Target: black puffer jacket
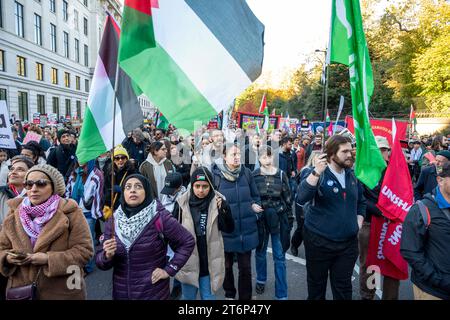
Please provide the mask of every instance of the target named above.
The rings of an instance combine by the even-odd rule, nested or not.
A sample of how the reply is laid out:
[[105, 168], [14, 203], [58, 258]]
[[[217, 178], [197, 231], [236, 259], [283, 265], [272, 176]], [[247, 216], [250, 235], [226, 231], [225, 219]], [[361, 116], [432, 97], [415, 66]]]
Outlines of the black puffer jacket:
[[264, 210], [263, 216], [267, 227], [270, 233], [276, 233], [280, 232], [280, 219], [279, 215], [287, 213], [290, 220], [293, 220], [291, 195], [288, 178], [284, 172], [278, 169], [275, 175], [265, 175], [261, 174], [261, 170], [258, 169], [253, 172], [254, 179], [261, 198], [262, 206]]
[[428, 228], [427, 227], [417, 204], [412, 206], [403, 224], [401, 244], [401, 253], [404, 258], [412, 268], [411, 277], [411, 281], [419, 288], [427, 293], [442, 299], [450, 299], [450, 256], [449, 252], [450, 234], [450, 218], [439, 207], [431, 194], [426, 194], [423, 200], [424, 205], [429, 209], [430, 219]]

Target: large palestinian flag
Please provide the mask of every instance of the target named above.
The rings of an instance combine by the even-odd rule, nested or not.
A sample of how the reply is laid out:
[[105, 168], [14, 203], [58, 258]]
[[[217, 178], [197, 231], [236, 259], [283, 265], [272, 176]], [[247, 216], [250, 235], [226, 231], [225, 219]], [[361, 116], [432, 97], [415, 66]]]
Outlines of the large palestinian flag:
[[113, 114], [114, 96], [116, 99], [115, 126], [115, 145], [120, 144], [125, 138], [127, 133], [140, 126], [143, 121], [142, 111], [130, 78], [119, 68], [118, 82], [116, 96], [114, 94], [117, 66], [118, 51], [120, 32], [119, 26], [109, 14], [105, 23], [105, 27], [95, 69], [82, 128], [76, 154], [80, 163], [84, 163], [113, 148]]
[[254, 81], [261, 73], [263, 58], [263, 41], [264, 27], [251, 11], [245, 0], [212, 1], [208, 0], [125, 0], [122, 24], [122, 34], [120, 46], [120, 65], [171, 123], [177, 127], [193, 131], [195, 122], [205, 122], [231, 105], [234, 99]]

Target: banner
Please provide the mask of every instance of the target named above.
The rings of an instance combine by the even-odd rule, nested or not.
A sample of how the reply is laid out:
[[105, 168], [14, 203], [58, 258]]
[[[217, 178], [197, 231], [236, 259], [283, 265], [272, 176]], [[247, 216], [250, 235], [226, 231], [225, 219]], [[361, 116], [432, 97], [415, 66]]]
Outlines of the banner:
[[400, 254], [400, 246], [402, 230], [402, 224], [398, 222], [391, 222], [383, 217], [372, 215], [368, 252], [366, 262], [366, 266], [378, 266], [381, 274], [395, 279], [404, 280], [408, 279], [408, 267], [407, 263]]
[[[374, 136], [382, 136], [387, 138], [391, 145], [392, 137], [392, 120], [371, 119], [370, 122]], [[407, 138], [407, 128], [408, 122], [396, 120], [397, 134], [397, 139], [403, 140]], [[349, 116], [346, 116], [345, 121], [348, 129], [354, 134], [354, 126], [353, 117]]]
[[[238, 116], [237, 123], [239, 128], [246, 129], [255, 129], [257, 122], [258, 120], [259, 122], [261, 127], [263, 125], [264, 121], [264, 115], [254, 114], [250, 113], [238, 112]], [[272, 130], [278, 128], [280, 121], [281, 116], [270, 116], [269, 119], [269, 130]]]
[[48, 116], [48, 124], [55, 125], [58, 123], [58, 118], [56, 113], [49, 113]]
[[46, 127], [47, 125], [47, 115], [45, 114], [40, 114], [40, 127]]
[[33, 116], [33, 124], [40, 124], [40, 113], [34, 113]]
[[39, 143], [42, 137], [42, 135], [40, 135], [34, 132], [30, 131], [28, 131], [23, 141], [23, 144], [25, 144], [29, 142], [30, 141], [37, 141], [35, 142]]
[[16, 147], [13, 136], [10, 124], [9, 123], [9, 113], [7, 108], [6, 101], [2, 100], [0, 100], [0, 148], [9, 149], [16, 149]]

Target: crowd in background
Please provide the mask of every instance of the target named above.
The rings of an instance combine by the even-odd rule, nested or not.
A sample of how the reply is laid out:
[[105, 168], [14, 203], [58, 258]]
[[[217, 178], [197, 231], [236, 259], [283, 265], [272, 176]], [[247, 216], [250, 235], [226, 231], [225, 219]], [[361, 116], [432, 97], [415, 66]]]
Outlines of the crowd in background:
[[[300, 245], [305, 245], [308, 299], [324, 299], [329, 278], [334, 299], [352, 299], [351, 279], [354, 266], [359, 256], [361, 269], [360, 294], [363, 299], [373, 299], [375, 291], [367, 286], [366, 259], [370, 230], [371, 215], [382, 215], [376, 206], [381, 184], [371, 190], [358, 181], [352, 170], [356, 154], [354, 139], [344, 132], [325, 138], [322, 132], [292, 132], [284, 129], [262, 134], [237, 128], [209, 129], [205, 126], [183, 138], [171, 124], [165, 131], [150, 124], [133, 130], [119, 146], [91, 161], [79, 163], [76, 156], [78, 132], [69, 126], [58, 129], [24, 124], [17, 120], [12, 126], [16, 149], [0, 149], [0, 299], [23, 299], [32, 296], [41, 299], [86, 299], [84, 276], [80, 278], [80, 286], [74, 289], [66, 285], [72, 267], [78, 267], [83, 275], [91, 273], [96, 266], [102, 270], [113, 269], [113, 299], [197, 299], [215, 299], [219, 289], [224, 289], [226, 299], [251, 300], [253, 292], [263, 294], [269, 275], [275, 279], [274, 299], [288, 299], [286, 252], [298, 257]], [[405, 221], [402, 254], [411, 266], [415, 297], [450, 299], [450, 259], [443, 253], [450, 239], [450, 153], [446, 136], [431, 136], [406, 142], [404, 150], [414, 185], [415, 200], [422, 199], [430, 212], [430, 227], [422, 221], [415, 205]], [[399, 281], [384, 276], [383, 299], [398, 299]], [[375, 137], [385, 161], [389, 162], [390, 144], [384, 137]], [[267, 275], [267, 252], [270, 239], [275, 274]], [[42, 135], [41, 140], [23, 143], [28, 131]], [[256, 283], [252, 283], [252, 263], [256, 265]], [[237, 283], [233, 267], [236, 262], [238, 267]]]

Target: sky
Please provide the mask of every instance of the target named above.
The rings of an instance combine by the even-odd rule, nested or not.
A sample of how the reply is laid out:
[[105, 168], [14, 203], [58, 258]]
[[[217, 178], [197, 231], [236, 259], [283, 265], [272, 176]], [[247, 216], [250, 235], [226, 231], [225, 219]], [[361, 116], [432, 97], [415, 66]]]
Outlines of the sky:
[[[246, 0], [253, 12], [265, 26], [265, 44], [263, 68], [263, 73], [258, 82], [265, 83], [275, 86], [281, 85], [287, 73], [293, 69], [297, 68], [300, 64], [306, 62], [308, 56], [315, 52], [316, 49], [321, 50], [325, 50], [328, 44], [331, 9], [331, 0], [279, 0], [275, 1], [271, 0]], [[325, 53], [317, 52], [317, 59], [323, 61]]]

